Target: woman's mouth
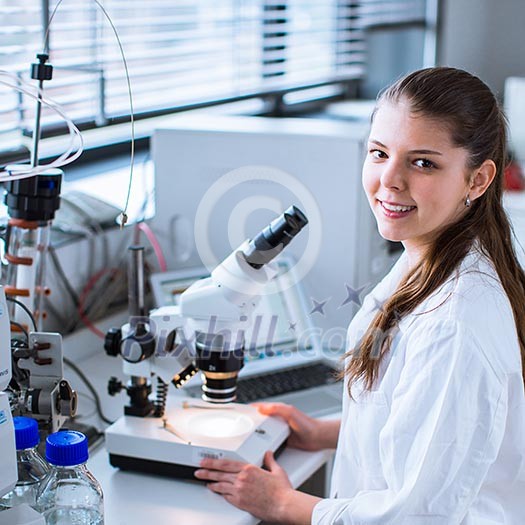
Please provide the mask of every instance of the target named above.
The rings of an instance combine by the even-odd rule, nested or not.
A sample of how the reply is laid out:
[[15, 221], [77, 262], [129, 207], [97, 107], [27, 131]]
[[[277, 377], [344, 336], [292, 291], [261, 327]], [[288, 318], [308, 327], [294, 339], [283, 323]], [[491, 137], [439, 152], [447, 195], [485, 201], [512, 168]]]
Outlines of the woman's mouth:
[[392, 218], [400, 218], [405, 217], [417, 208], [416, 206], [410, 206], [406, 205], [389, 203], [382, 201], [378, 200], [381, 206], [383, 212], [387, 217]]

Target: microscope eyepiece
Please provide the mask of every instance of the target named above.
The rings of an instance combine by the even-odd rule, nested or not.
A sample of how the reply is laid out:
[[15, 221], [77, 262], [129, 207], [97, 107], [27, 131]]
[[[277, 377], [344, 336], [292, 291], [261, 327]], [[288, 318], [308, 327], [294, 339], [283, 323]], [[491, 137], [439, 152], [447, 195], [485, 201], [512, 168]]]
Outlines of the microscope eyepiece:
[[244, 253], [245, 259], [253, 268], [258, 269], [270, 261], [280, 253], [301, 230], [309, 222], [301, 210], [294, 206], [290, 206], [284, 213], [275, 219], [265, 228], [250, 241], [247, 249]]

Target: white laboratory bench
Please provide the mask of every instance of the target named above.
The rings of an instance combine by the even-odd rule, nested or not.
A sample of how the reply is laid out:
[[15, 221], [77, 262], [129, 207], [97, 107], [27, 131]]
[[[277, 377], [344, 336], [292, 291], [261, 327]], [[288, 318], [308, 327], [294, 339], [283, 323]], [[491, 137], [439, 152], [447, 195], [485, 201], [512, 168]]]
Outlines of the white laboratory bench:
[[[157, 525], [176, 525], [180, 524], [197, 525], [251, 525], [259, 522], [253, 516], [234, 507], [221, 497], [207, 489], [202, 482], [181, 480], [120, 470], [110, 466], [108, 455], [103, 443], [90, 452], [88, 467], [100, 483], [104, 494], [105, 525], [143, 525], [148, 522]], [[123, 393], [111, 398], [107, 393], [107, 381], [111, 375], [124, 379], [121, 359], [106, 356], [102, 348], [103, 342], [91, 334], [84, 331], [73, 338], [64, 338], [65, 355], [74, 362], [92, 382], [101, 399], [105, 416], [112, 420], [121, 416], [128, 397]], [[333, 451], [307, 452], [287, 447], [278, 458], [278, 463], [287, 471], [293, 487], [299, 487], [324, 465], [331, 462]], [[101, 429], [106, 427], [95, 414], [93, 404], [86, 396], [90, 396], [84, 385], [71, 369], [66, 367], [66, 375], [79, 394], [79, 415], [86, 415], [80, 421], [92, 424]], [[92, 351], [85, 352], [87, 340]]]
[[[110, 465], [106, 451], [102, 444], [91, 457], [87, 465], [101, 484], [104, 494], [105, 525], [141, 525], [145, 523], [155, 523], [155, 525], [175, 525], [179, 524], [198, 525], [253, 525], [259, 521], [249, 514], [234, 507], [220, 496], [212, 492], [199, 482], [179, 480], [118, 470]], [[279, 457], [278, 462], [287, 472], [294, 487], [298, 487], [331, 458], [331, 453], [327, 451], [313, 453], [287, 448]]]

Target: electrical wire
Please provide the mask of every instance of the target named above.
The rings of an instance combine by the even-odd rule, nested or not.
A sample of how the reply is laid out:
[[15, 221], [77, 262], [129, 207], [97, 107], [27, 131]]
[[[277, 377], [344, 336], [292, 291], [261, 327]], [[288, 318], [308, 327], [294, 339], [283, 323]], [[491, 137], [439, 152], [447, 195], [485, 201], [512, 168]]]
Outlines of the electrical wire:
[[100, 283], [97, 283], [97, 287], [101, 289], [101, 293], [94, 288], [92, 294], [95, 297], [89, 308], [89, 316], [93, 319], [99, 319], [108, 311], [109, 305], [108, 303], [116, 297], [127, 297], [127, 286], [124, 272], [120, 271], [100, 280]]
[[102, 331], [98, 329], [86, 314], [85, 301], [87, 295], [101, 277], [108, 273], [114, 275], [121, 271], [117, 268], [104, 268], [91, 277], [84, 288], [79, 298], [79, 303], [78, 310], [80, 317], [88, 329], [100, 338], [104, 340], [105, 335]]
[[71, 207], [77, 215], [81, 216], [85, 220], [88, 225], [90, 230], [95, 233], [102, 235], [104, 235], [104, 231], [101, 224], [84, 209], [79, 205], [75, 202], [70, 199], [67, 194], [61, 196], [61, 200]]
[[[101, 276], [95, 283], [86, 300], [86, 304], [90, 304], [84, 308], [85, 317], [89, 319], [97, 319], [105, 315], [108, 311], [112, 304], [115, 304], [115, 299], [121, 297], [125, 300], [127, 297], [127, 283], [125, 271], [120, 271], [115, 274], [106, 275], [106, 277]], [[114, 268], [122, 269], [125, 265], [128, 252], [126, 247], [129, 243], [128, 235], [123, 235], [119, 245], [115, 251], [116, 254], [121, 254], [110, 266]], [[90, 296], [94, 296], [94, 300], [89, 303]], [[105, 283], [105, 279], [109, 279], [109, 282]], [[134, 232], [133, 228], [129, 233]]]
[[[113, 306], [117, 304], [122, 307], [128, 307], [128, 286], [127, 271], [120, 270], [116, 274], [112, 276], [108, 286], [103, 289], [108, 291], [107, 295]], [[95, 320], [103, 317], [104, 313], [108, 311], [108, 299], [106, 299], [100, 294], [96, 294], [96, 300], [93, 304], [90, 313]], [[120, 297], [124, 300], [119, 301], [115, 301], [115, 297]]]
[[52, 22], [57, 11], [63, 0], [59, 0], [55, 6], [53, 11], [50, 17], [47, 26], [46, 31], [43, 42], [42, 48], [44, 53], [48, 54], [47, 52], [49, 49], [49, 30]]
[[37, 327], [35, 319], [28, 307], [18, 300], [8, 296], [6, 296], [6, 300], [15, 304], [22, 308], [27, 314], [30, 318], [34, 328], [34, 331], [37, 332]]
[[[82, 310], [84, 314], [84, 320], [79, 314], [80, 297], [72, 285], [63, 268], [55, 248], [50, 245], [49, 251], [55, 272], [55, 276], [57, 283], [63, 286], [72, 302], [74, 307], [74, 315], [69, 314], [66, 319], [54, 308], [50, 301], [46, 301], [46, 307], [60, 324], [61, 327], [67, 327], [67, 329], [61, 328], [61, 330], [70, 333], [76, 330], [80, 322], [87, 320], [89, 326], [93, 326], [93, 322], [89, 319], [103, 317], [108, 311], [108, 307], [111, 303], [111, 300], [121, 293], [120, 286], [116, 289], [111, 286], [105, 286], [100, 289], [92, 288], [88, 292], [84, 292]], [[124, 256], [119, 257], [113, 262], [109, 259], [109, 254], [105, 254], [104, 259], [104, 268], [110, 267], [117, 268], [121, 267]], [[126, 244], [128, 243], [127, 236], [124, 236], [114, 251], [118, 254], [124, 253]], [[92, 295], [101, 306], [97, 312], [93, 313], [92, 308]], [[92, 269], [92, 263], [90, 263], [88, 273], [90, 279], [95, 275]], [[92, 260], [95, 250], [89, 250], [90, 260]], [[90, 234], [86, 238], [93, 241], [95, 237]]]
[[79, 301], [78, 295], [64, 271], [54, 247], [49, 244], [49, 254], [51, 259], [52, 267], [54, 271], [49, 277], [54, 277], [55, 283], [60, 286], [61, 292], [65, 291], [65, 299], [69, 301], [63, 304], [60, 312], [55, 305], [55, 300], [48, 296], [44, 296], [45, 304], [45, 308], [59, 324], [59, 331], [64, 334], [68, 334], [73, 332], [79, 321], [77, 313]]
[[79, 420], [93, 417], [94, 415], [98, 413], [96, 409], [96, 404], [95, 400], [91, 395], [81, 392], [77, 392], [78, 397], [81, 397], [92, 403], [94, 408], [93, 410], [86, 413], [76, 413], [74, 417], [75, 420]]
[[112, 424], [113, 422], [105, 416], [102, 410], [101, 401], [98, 393], [92, 384], [89, 380], [77, 365], [73, 363], [70, 359], [64, 357], [63, 360], [66, 365], [73, 370], [86, 386], [93, 396], [97, 412], [99, 416], [102, 421], [108, 424]]
[[55, 248], [50, 244], [48, 250], [49, 251], [51, 258], [57, 272], [73, 303], [77, 309], [79, 305], [79, 298], [77, 294], [66, 275], [61, 264], [56, 252]]
[[[122, 277], [124, 273], [120, 270], [118, 278], [113, 277], [109, 282], [101, 276], [95, 283], [91, 283], [91, 287], [88, 291], [84, 290], [84, 295], [82, 299], [82, 310], [84, 319], [80, 318], [78, 293], [74, 290], [58, 259], [58, 253], [54, 253], [52, 259], [55, 269], [55, 276], [57, 283], [70, 289], [68, 293], [75, 307], [67, 316], [62, 316], [48, 299], [46, 306], [48, 310], [60, 324], [60, 331], [64, 331], [63, 327], [67, 327], [67, 333], [73, 332], [80, 326], [94, 326], [92, 319], [98, 319], [105, 316], [114, 305], [123, 303], [127, 296], [126, 279]], [[109, 259], [106, 267], [122, 269], [127, 255], [126, 246], [129, 242], [129, 236], [133, 230], [128, 230], [128, 235], [122, 235], [119, 243], [114, 249], [114, 253], [118, 255], [113, 260]], [[96, 275], [92, 274], [86, 281]]]
[[135, 151], [135, 133], [134, 110], [132, 92], [129, 72], [127, 62], [121, 41], [115, 26], [106, 10], [98, 0], [94, 0], [94, 1], [102, 11], [110, 24], [114, 33], [119, 47], [125, 71], [129, 97], [130, 111], [131, 139], [130, 168], [130, 173], [126, 199], [124, 208], [121, 215], [120, 227], [123, 228], [127, 221], [127, 212], [129, 204], [133, 178], [133, 174]]
[[75, 202], [69, 199], [67, 194], [61, 197], [61, 201], [71, 207], [73, 211], [85, 221], [86, 225], [82, 225], [83, 234], [90, 245], [88, 251], [90, 255], [88, 262], [88, 275], [92, 275], [94, 271], [94, 256], [97, 239], [100, 239], [102, 246], [102, 266], [108, 266], [108, 251], [109, 249], [106, 234], [100, 222], [90, 215], [88, 212]]
[[72, 319], [69, 316], [67, 322], [62, 315], [53, 304], [53, 302], [49, 300], [45, 296], [45, 310], [51, 314], [58, 322], [60, 327], [60, 334], [65, 335], [72, 333], [77, 323], [76, 315], [74, 319]]

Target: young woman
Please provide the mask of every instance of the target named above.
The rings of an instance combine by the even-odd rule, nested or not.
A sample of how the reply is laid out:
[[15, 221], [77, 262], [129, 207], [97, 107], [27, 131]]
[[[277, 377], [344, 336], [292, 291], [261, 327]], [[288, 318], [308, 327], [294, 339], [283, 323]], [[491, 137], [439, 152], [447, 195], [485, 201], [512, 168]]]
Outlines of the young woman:
[[209, 481], [210, 489], [263, 520], [292, 524], [411, 525], [516, 525], [525, 523], [525, 394], [523, 377], [525, 357], [525, 277], [513, 250], [510, 227], [502, 206], [502, 181], [506, 155], [505, 120], [492, 93], [484, 83], [467, 72], [451, 68], [431, 68], [409, 74], [381, 94], [374, 114], [363, 171], [363, 184], [383, 238], [403, 242], [405, 252], [385, 279], [371, 292], [349, 327], [345, 374], [346, 388], [341, 422], [322, 422], [309, 418], [291, 406], [273, 404], [260, 406], [263, 412], [284, 417], [292, 428], [291, 445], [310, 450], [337, 446], [330, 499], [321, 499], [295, 491], [271, 454], [266, 454], [266, 470], [235, 462], [206, 460], [195, 476]]

